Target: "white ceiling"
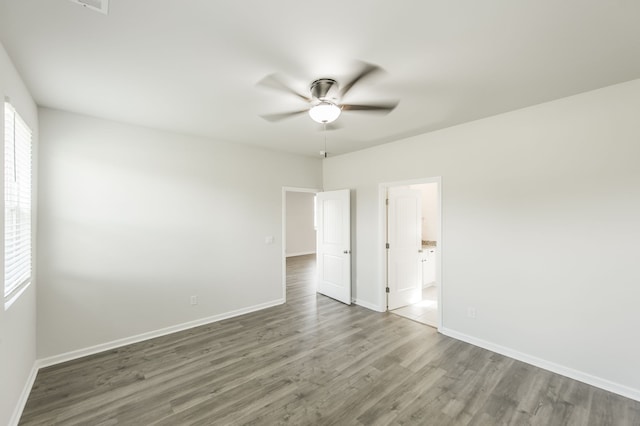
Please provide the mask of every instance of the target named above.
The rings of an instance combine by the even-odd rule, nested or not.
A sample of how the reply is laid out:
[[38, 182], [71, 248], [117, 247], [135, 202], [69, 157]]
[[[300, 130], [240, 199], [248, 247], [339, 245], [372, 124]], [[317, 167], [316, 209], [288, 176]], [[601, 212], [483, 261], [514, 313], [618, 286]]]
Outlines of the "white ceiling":
[[308, 155], [318, 155], [324, 144], [322, 129], [305, 114], [279, 123], [266, 122], [260, 115], [304, 108], [305, 104], [294, 96], [255, 85], [265, 76], [276, 72], [286, 77], [294, 88], [306, 94], [311, 81], [322, 76], [344, 81], [356, 72], [358, 60], [380, 65], [387, 74], [361, 81], [344, 100], [352, 104], [399, 99], [399, 106], [388, 115], [346, 112], [337, 121], [343, 128], [326, 133], [329, 153], [344, 153], [640, 77], [640, 0], [423, 0], [383, 1], [360, 0], [311, 2], [299, 0], [111, 0], [107, 16], [65, 0], [0, 0], [0, 39], [39, 105], [135, 124]]

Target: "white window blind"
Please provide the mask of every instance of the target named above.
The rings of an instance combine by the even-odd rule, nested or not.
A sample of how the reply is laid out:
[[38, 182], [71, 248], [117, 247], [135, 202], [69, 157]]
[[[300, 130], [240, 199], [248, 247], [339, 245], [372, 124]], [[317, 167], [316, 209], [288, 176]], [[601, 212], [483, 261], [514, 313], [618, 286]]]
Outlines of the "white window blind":
[[5, 180], [4, 191], [5, 219], [4, 236], [5, 240], [4, 261], [4, 292], [5, 300], [14, 296], [21, 288], [29, 283], [31, 279], [32, 249], [31, 239], [31, 131], [14, 109], [9, 102], [5, 102], [4, 106], [5, 116], [5, 127], [4, 174]]

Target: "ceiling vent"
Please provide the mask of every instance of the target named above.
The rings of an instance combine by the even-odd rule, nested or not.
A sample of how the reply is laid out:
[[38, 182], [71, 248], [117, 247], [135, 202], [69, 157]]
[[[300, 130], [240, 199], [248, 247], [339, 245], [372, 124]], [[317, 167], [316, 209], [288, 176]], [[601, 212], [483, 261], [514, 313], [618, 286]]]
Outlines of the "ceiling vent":
[[104, 14], [108, 14], [108, 0], [69, 0], [84, 7]]

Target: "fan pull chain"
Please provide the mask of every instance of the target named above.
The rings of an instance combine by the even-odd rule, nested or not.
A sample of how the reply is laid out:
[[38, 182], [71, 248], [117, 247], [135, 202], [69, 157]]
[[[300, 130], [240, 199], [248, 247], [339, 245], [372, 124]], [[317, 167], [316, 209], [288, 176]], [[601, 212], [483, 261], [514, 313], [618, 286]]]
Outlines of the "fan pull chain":
[[324, 143], [324, 158], [327, 158], [327, 142], [326, 127], [327, 123], [325, 122], [323, 123]]

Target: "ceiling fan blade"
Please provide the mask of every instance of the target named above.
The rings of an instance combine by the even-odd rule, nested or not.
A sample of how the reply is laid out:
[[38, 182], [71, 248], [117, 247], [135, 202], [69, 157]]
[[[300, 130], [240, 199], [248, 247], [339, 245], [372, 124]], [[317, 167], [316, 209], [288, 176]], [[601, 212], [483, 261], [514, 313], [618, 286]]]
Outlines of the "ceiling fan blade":
[[363, 67], [361, 71], [353, 78], [350, 81], [343, 85], [340, 91], [340, 97], [343, 98], [351, 89], [354, 85], [364, 78], [374, 73], [382, 71], [383, 70], [379, 66], [367, 63], [363, 63]]
[[392, 103], [381, 104], [373, 105], [360, 105], [346, 104], [340, 105], [343, 111], [361, 111], [384, 112], [389, 112], [396, 108], [399, 102], [394, 102]]
[[278, 74], [272, 74], [265, 77], [256, 84], [269, 88], [286, 92], [294, 95], [310, 103], [311, 98], [304, 96], [288, 86]]
[[303, 109], [305, 110], [294, 111], [282, 113], [271, 114], [261, 115], [262, 118], [268, 121], [273, 122], [281, 121], [282, 120], [293, 117], [300, 114], [307, 113], [309, 109]]

